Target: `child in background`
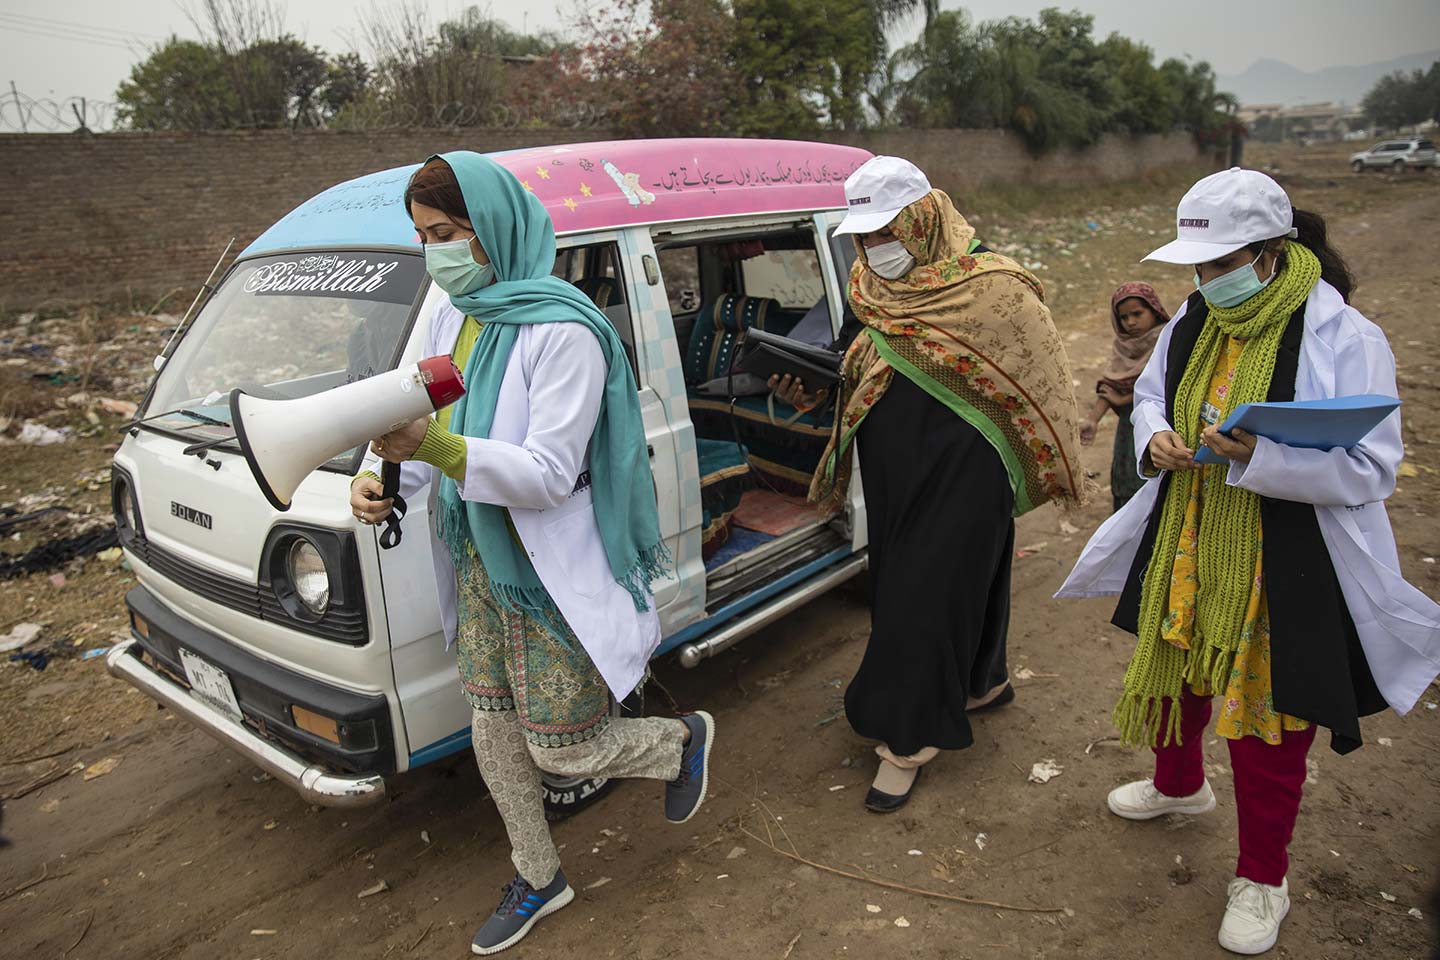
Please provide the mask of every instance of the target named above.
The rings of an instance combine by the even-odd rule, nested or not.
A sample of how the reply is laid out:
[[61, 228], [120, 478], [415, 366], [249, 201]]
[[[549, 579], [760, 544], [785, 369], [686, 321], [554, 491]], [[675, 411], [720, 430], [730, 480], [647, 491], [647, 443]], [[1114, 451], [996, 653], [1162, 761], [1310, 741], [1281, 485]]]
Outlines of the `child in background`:
[[1112, 296], [1111, 314], [1116, 333], [1112, 357], [1104, 377], [1096, 385], [1097, 398], [1088, 416], [1080, 425], [1081, 443], [1087, 445], [1093, 443], [1098, 423], [1107, 410], [1113, 410], [1118, 419], [1111, 466], [1111, 487], [1114, 511], [1122, 508], [1146, 481], [1139, 475], [1131, 419], [1134, 383], [1150, 358], [1162, 326], [1171, 319], [1152, 286], [1143, 282], [1128, 282], [1120, 286]]

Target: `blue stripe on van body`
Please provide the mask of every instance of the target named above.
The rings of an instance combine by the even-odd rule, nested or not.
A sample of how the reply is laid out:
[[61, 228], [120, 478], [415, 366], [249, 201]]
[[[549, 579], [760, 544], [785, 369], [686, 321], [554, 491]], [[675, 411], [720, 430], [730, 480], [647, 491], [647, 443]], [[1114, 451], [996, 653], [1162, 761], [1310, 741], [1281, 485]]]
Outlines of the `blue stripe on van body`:
[[789, 574], [780, 578], [724, 607], [711, 616], [690, 625], [665, 638], [652, 657], [658, 657], [669, 652], [684, 643], [697, 639], [732, 618], [758, 605], [779, 593], [808, 579], [831, 566], [853, 555], [853, 549], [848, 545], [836, 549]]
[[410, 754], [409, 767], [413, 769], [419, 766], [470, 748], [471, 742], [471, 729], [467, 727], [417, 750]]

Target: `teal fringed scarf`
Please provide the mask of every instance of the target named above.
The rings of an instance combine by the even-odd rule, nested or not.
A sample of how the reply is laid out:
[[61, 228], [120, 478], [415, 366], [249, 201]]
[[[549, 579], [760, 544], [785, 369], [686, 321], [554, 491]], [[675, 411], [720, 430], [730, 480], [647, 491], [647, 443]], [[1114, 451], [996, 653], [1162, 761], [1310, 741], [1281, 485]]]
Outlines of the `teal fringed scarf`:
[[[595, 512], [613, 576], [632, 595], [637, 611], [648, 609], [650, 581], [663, 574], [668, 556], [662, 542], [636, 385], [619, 337], [607, 318], [574, 286], [551, 274], [557, 253], [553, 223], [540, 201], [499, 164], [475, 152], [457, 151], [438, 156], [455, 172], [476, 235], [495, 267], [496, 283], [450, 300], [462, 312], [484, 324], [463, 373], [467, 394], [453, 405], [449, 428], [455, 433], [478, 438], [489, 437], [502, 380], [521, 325], [554, 322], [581, 322], [596, 335], [608, 367], [603, 398], [589, 450]], [[443, 479], [437, 527], [462, 578], [477, 552], [499, 602], [509, 609], [530, 614], [546, 625], [553, 621], [554, 603], [508, 526], [502, 507], [461, 499], [455, 481]]]

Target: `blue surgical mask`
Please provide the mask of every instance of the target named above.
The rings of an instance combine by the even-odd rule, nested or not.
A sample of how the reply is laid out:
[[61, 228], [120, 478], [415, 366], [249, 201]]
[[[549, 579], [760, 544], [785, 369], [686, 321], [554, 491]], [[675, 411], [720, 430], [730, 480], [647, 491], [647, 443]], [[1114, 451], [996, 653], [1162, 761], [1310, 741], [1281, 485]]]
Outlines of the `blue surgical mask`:
[[447, 293], [453, 296], [463, 296], [471, 293], [490, 283], [494, 276], [494, 265], [489, 263], [482, 265], [477, 263], [470, 249], [471, 238], [450, 242], [425, 244], [424, 251], [427, 270], [436, 284]]
[[1264, 250], [1252, 262], [1203, 283], [1199, 279], [1198, 273], [1193, 277], [1196, 287], [1207, 302], [1216, 307], [1226, 308], [1235, 306], [1249, 299], [1264, 289], [1275, 276], [1275, 269], [1264, 281], [1260, 280], [1254, 268]]

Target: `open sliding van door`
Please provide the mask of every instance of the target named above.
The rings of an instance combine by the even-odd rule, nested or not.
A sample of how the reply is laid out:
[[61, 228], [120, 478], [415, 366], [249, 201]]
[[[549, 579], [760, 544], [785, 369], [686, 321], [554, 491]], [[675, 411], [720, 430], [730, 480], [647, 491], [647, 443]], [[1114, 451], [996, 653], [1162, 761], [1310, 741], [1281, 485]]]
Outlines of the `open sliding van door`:
[[[831, 311], [832, 328], [838, 338], [842, 324], [850, 269], [857, 256], [851, 235], [835, 236], [834, 231], [846, 214], [844, 210], [820, 212], [814, 216], [821, 266]], [[849, 454], [853, 459], [853, 478], [848, 495], [849, 503], [847, 512], [853, 549], [858, 551], [868, 546], [868, 532], [865, 506], [858, 455], [853, 444]]]

